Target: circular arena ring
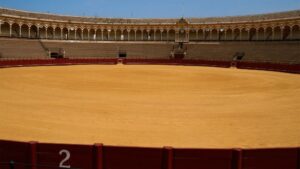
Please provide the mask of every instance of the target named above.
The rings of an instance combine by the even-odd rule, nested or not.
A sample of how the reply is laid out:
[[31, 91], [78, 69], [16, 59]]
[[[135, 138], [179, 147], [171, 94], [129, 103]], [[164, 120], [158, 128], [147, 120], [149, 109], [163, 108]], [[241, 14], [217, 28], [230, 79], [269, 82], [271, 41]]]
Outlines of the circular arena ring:
[[[298, 147], [300, 138], [300, 120], [299, 116], [300, 104], [300, 76], [295, 74], [267, 71], [204, 67], [197, 66], [149, 65], [118, 65], [43, 66], [0, 69], [1, 80], [0, 85], [0, 139], [0, 150], [1, 168], [64, 168], [131, 169], [143, 168], [147, 169], [162, 168], [173, 169], [216, 168], [257, 168], [274, 169], [280, 168], [299, 169], [299, 163], [300, 151]], [[104, 143], [114, 146], [108, 146], [100, 144], [90, 145], [92, 143]], [[27, 143], [23, 141], [37, 140], [42, 143], [31, 142]], [[17, 142], [3, 140], [17, 140]]]

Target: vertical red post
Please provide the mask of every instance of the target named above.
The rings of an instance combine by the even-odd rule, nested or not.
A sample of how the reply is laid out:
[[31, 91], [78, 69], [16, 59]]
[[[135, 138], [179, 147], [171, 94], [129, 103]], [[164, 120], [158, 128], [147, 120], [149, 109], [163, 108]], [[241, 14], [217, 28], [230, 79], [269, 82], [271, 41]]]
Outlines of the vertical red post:
[[30, 147], [30, 151], [31, 165], [31, 169], [37, 169], [37, 155], [36, 151], [37, 153], [37, 147], [36, 149], [37, 145], [37, 142], [31, 141], [30, 143], [29, 141]]
[[166, 153], [167, 157], [167, 160], [166, 158], [167, 165], [166, 169], [173, 169], [173, 157], [174, 159], [173, 152], [173, 148], [171, 147], [164, 147], [165, 151], [166, 149], [167, 155]]
[[104, 168], [103, 163], [104, 159], [103, 161], [103, 144], [96, 144], [94, 145], [95, 149], [94, 154], [95, 164], [94, 169], [102, 169]]
[[242, 149], [235, 149], [236, 153], [237, 153], [236, 158], [236, 164], [237, 162], [236, 167], [238, 169], [242, 169], [242, 159], [243, 161]]

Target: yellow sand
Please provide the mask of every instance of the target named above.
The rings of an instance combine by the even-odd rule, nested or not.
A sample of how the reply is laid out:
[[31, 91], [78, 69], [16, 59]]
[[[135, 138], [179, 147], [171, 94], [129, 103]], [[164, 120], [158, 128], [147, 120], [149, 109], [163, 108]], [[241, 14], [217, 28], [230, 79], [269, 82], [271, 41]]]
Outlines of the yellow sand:
[[85, 144], [102, 143], [109, 145], [142, 146], [160, 147], [164, 146], [210, 148], [226, 148], [239, 147], [243, 148], [266, 147], [281, 147], [300, 146], [300, 75], [274, 72], [230, 69], [199, 67], [169, 66], [126, 66], [122, 65], [110, 66], [93, 65], [95, 66], [86, 66], [38, 67], [0, 69], [0, 139], [27, 141], [33, 140], [43, 142], [66, 143], [81, 143]]

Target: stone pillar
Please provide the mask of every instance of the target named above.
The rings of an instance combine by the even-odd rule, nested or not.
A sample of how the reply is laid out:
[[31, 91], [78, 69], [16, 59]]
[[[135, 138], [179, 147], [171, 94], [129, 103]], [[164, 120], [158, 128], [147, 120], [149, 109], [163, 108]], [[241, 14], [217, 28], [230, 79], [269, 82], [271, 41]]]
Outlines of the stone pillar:
[[47, 34], [48, 27], [45, 27], [45, 38], [48, 39], [48, 32]]
[[108, 30], [108, 42], [110, 39], [110, 30]]
[[206, 36], [207, 30], [203, 30], [203, 40], [206, 40]]
[[38, 24], [37, 29], [37, 37], [40, 38], [40, 32], [39, 29], [40, 31], [40, 26]]
[[272, 28], [272, 40], [274, 40], [275, 36], [274, 28]]
[[127, 41], [130, 41], [130, 30], [127, 30], [128, 37]]
[[242, 29], [240, 29], [239, 35], [239, 39], [242, 40]]
[[28, 27], [28, 38], [31, 38], [31, 25], [28, 25], [29, 29]]
[[88, 40], [90, 40], [90, 29], [88, 29]]
[[160, 30], [160, 41], [163, 41], [163, 30]]
[[60, 28], [61, 32], [61, 40], [63, 40], [63, 28], [62, 27]]
[[82, 28], [81, 30], [81, 40], [84, 40], [83, 34], [84, 30]]
[[134, 41], [136, 41], [136, 34], [137, 30], [135, 28], [134, 32], [135, 34]]
[[117, 40], [117, 32], [118, 31], [114, 30], [114, 38], [116, 42]]
[[169, 30], [167, 30], [167, 41], [169, 41]]
[[9, 25], [10, 29], [10, 33], [9, 34], [11, 38], [12, 35], [12, 23], [10, 21]]
[[103, 35], [104, 37], [104, 31], [105, 30], [101, 29], [101, 40], [103, 41], [104, 40]]
[[258, 42], [259, 39], [259, 35], [258, 37], [259, 31], [260, 30], [256, 29], [256, 39]]
[[55, 30], [56, 32], [56, 27], [53, 27], [53, 39], [56, 39], [56, 33]]
[[2, 30], [1, 29], [2, 25], [2, 21], [0, 19], [0, 36], [2, 34]]
[[149, 35], [150, 30], [147, 30], [147, 40], [149, 41], [150, 40]]
[[153, 38], [155, 42], [156, 40], [156, 28], [154, 31], [154, 38]]
[[77, 40], [77, 28], [75, 28], [75, 40]]
[[20, 24], [19, 27], [19, 36], [21, 39], [22, 35], [22, 24]]
[[281, 40], [284, 40], [284, 27], [280, 27], [281, 33]]

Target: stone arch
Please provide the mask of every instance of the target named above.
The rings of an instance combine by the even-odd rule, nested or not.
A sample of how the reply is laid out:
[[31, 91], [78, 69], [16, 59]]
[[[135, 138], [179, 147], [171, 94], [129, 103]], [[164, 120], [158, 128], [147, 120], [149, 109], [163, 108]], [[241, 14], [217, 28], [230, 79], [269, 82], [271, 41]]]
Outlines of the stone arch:
[[154, 34], [155, 32], [152, 28], [149, 32], [148, 36], [148, 40], [153, 41], [154, 39]]
[[21, 27], [21, 33], [22, 31], [21, 37], [24, 38], [29, 38], [29, 26], [26, 24], [22, 24]]
[[143, 30], [142, 33], [142, 39], [143, 41], [147, 41], [148, 39], [148, 34], [147, 30]]
[[12, 27], [11, 36], [12, 37], [20, 37], [20, 28], [19, 24], [15, 23], [13, 23], [11, 29]]
[[292, 39], [295, 40], [300, 40], [300, 25], [294, 25], [292, 28]]
[[97, 37], [95, 29], [90, 29], [89, 34], [89, 40], [96, 41]]
[[80, 28], [78, 28], [74, 31], [76, 31], [76, 36], [75, 40], [82, 40], [82, 29]]
[[130, 29], [129, 31], [129, 35], [128, 40], [133, 41], [135, 40], [135, 33], [133, 29]]
[[116, 35], [116, 39], [114, 40], [119, 41], [121, 40], [122, 32], [120, 29], [115, 29]]
[[213, 40], [215, 41], [219, 39], [218, 36], [218, 30], [214, 28], [214, 29], [211, 30], [210, 34], [210, 38], [208, 39]]
[[65, 26], [62, 30], [62, 34], [63, 38], [61, 39], [65, 40], [68, 40], [69, 38], [69, 32], [67, 28]]
[[43, 26], [39, 28], [39, 38], [44, 39], [46, 38], [46, 28]]
[[227, 40], [223, 38], [225, 38], [225, 31], [222, 27], [220, 30], [219, 28], [218, 40]]
[[235, 28], [233, 31], [233, 39], [231, 40], [240, 40], [241, 32], [239, 28]]
[[250, 41], [255, 40], [257, 40], [257, 33], [256, 28], [250, 28], [249, 33], [249, 39]]
[[275, 26], [277, 27], [274, 27], [273, 32], [273, 40], [281, 40], [282, 39], [281, 34], [281, 28], [279, 26]]
[[159, 29], [155, 29], [153, 35], [153, 40], [158, 41], [162, 40], [161, 39], [161, 34]]
[[47, 35], [48, 39], [54, 39], [54, 28], [51, 26], [49, 26], [47, 30]]
[[230, 27], [229, 29], [225, 30], [226, 34], [226, 36], [225, 40], [233, 40], [233, 31]]
[[197, 39], [196, 34], [197, 30], [194, 29], [190, 29], [189, 32], [189, 41], [196, 41]]
[[255, 40], [261, 40], [259, 41], [264, 40], [265, 40], [265, 29], [262, 27], [261, 27], [257, 29], [257, 39]]
[[82, 35], [82, 40], [88, 40], [89, 37], [88, 36], [89, 32], [88, 34], [88, 29], [87, 28], [83, 28]]
[[265, 30], [265, 40], [272, 40], [273, 29], [271, 27], [267, 27]]
[[168, 30], [164, 29], [162, 31], [162, 41], [167, 41], [167, 31]]
[[170, 30], [169, 31], [168, 41], [175, 41], [175, 30], [172, 29]]
[[[68, 30], [68, 40], [75, 40], [75, 31], [76, 31], [74, 27], [69, 27]], [[77, 36], [77, 35], [76, 34], [76, 36]]]
[[10, 26], [8, 22], [4, 22], [0, 25], [1, 27], [1, 33], [2, 31], [1, 36], [10, 36]]
[[32, 25], [30, 28], [30, 38], [38, 38], [38, 29], [36, 25]]
[[141, 41], [142, 39], [142, 30], [138, 29], [136, 31], [136, 41]]
[[283, 30], [281, 31], [283, 31], [282, 34], [282, 38], [283, 40], [287, 40], [291, 39], [291, 35], [290, 37], [291, 33], [291, 29], [290, 26], [284, 26]]
[[204, 35], [204, 30], [203, 29], [199, 29], [198, 32], [198, 39], [196, 40], [201, 40], [199, 41], [206, 39], [204, 37], [205, 33]]
[[243, 28], [241, 31], [240, 36], [240, 40], [249, 40], [248, 31], [250, 31], [246, 29], [248, 28]]
[[55, 29], [54, 27], [54, 39], [61, 39], [61, 28], [60, 27], [56, 27]]

